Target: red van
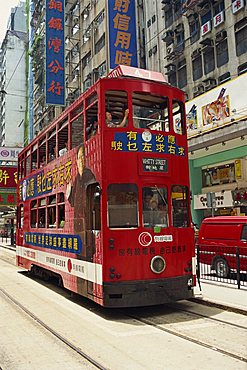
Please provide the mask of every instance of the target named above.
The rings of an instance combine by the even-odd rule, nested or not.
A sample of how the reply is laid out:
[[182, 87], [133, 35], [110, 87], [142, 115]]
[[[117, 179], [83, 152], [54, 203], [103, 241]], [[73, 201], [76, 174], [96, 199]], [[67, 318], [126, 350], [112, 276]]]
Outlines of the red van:
[[211, 265], [211, 270], [215, 270], [218, 277], [227, 277], [232, 269], [236, 271], [237, 267], [236, 251], [238, 246], [239, 253], [240, 271], [247, 272], [247, 216], [220, 216], [218, 217], [205, 218], [203, 221], [199, 231], [198, 242], [200, 262], [202, 263]]

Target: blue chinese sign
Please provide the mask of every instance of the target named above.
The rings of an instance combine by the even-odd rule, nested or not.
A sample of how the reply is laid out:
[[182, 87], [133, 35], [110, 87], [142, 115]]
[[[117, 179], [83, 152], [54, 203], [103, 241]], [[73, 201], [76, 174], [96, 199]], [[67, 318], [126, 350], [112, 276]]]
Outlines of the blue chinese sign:
[[183, 157], [186, 153], [185, 148], [180, 146], [177, 144], [175, 136], [171, 135], [166, 135], [160, 134], [152, 135], [149, 140], [146, 140], [144, 135], [140, 133], [134, 132], [129, 132], [125, 133], [115, 133], [114, 139], [111, 143], [111, 148], [113, 151], [134, 152], [159, 153], [174, 155]]
[[46, 0], [46, 104], [55, 105], [65, 105], [65, 73], [64, 50], [64, 0]]
[[136, 28], [135, 0], [108, 0], [108, 8], [109, 30], [109, 47], [110, 65], [110, 69], [114, 68], [119, 64], [137, 67], [137, 51]]
[[54, 165], [56, 166], [51, 167], [49, 171], [45, 173], [42, 171], [26, 179], [21, 183], [20, 182], [19, 191], [20, 199], [25, 202], [26, 200], [50, 193], [54, 190], [70, 183], [72, 178], [72, 162], [69, 158], [65, 163], [61, 163]]
[[79, 254], [82, 252], [82, 242], [80, 236], [76, 235], [64, 234], [52, 234], [32, 232], [24, 233], [24, 241], [27, 245], [39, 247], [68, 252]]

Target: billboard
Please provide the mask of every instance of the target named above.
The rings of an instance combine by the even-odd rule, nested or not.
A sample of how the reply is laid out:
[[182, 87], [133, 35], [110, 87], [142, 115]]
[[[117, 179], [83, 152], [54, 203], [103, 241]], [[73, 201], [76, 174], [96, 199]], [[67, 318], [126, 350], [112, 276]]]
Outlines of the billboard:
[[46, 104], [51, 105], [65, 105], [65, 71], [64, 38], [64, 0], [46, 0], [46, 86], [45, 90], [46, 100]]
[[15, 206], [16, 204], [16, 197], [17, 177], [17, 168], [15, 167], [4, 166], [0, 166], [0, 206]]
[[21, 152], [22, 148], [6, 147], [0, 147], [0, 161], [6, 161], [17, 162], [18, 158], [18, 154]]
[[137, 50], [136, 27], [136, 17], [135, 0], [108, 0], [108, 19], [109, 51], [110, 69], [114, 68], [119, 64], [137, 67]]
[[209, 91], [191, 100], [186, 103], [186, 110], [187, 130], [188, 138], [190, 138], [226, 125], [245, 119], [247, 114], [245, 92], [247, 89], [247, 73], [244, 73], [236, 78], [216, 87]]

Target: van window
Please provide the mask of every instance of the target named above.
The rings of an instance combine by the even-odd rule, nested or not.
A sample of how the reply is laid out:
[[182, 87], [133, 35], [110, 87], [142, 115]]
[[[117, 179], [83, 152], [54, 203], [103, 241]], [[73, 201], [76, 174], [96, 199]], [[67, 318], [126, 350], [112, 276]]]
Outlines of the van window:
[[241, 240], [247, 240], [247, 225], [243, 225], [243, 227], [241, 235]]

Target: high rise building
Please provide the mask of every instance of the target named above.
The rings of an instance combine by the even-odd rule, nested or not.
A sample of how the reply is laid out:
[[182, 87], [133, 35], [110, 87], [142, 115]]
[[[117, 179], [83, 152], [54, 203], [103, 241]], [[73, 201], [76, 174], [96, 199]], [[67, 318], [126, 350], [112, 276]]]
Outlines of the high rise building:
[[23, 146], [24, 138], [25, 115], [26, 107], [26, 50], [27, 40], [26, 25], [25, 4], [21, 1], [20, 4], [14, 8], [12, 8], [8, 24], [8, 28], [4, 39], [1, 46], [0, 55], [0, 115], [1, 119], [0, 124], [0, 146], [19, 147]]

